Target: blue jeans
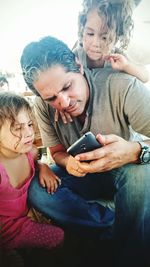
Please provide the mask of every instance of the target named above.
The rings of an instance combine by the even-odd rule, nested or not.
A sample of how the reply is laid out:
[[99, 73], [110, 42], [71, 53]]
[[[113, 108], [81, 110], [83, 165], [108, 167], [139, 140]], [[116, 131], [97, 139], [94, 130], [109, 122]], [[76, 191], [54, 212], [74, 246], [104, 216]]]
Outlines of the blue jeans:
[[[124, 249], [131, 247], [131, 252], [134, 245], [135, 249], [135, 255], [138, 250], [143, 251], [150, 247], [150, 164], [144, 165], [129, 164], [117, 169], [108, 172], [102, 173], [88, 174], [84, 177], [79, 178], [70, 175], [63, 169], [55, 165], [51, 168], [61, 179], [62, 183], [53, 195], [48, 194], [45, 188], [40, 187], [37, 176], [32, 182], [29, 191], [29, 200], [32, 206], [50, 218], [54, 219], [59, 224], [70, 228], [81, 229], [85, 227], [99, 230], [114, 226], [114, 237], [118, 244], [123, 247], [121, 253], [124, 254]], [[109, 209], [97, 203], [90, 203], [89, 200], [96, 200], [100, 198], [114, 198], [115, 204], [115, 213]]]
[[[78, 178], [74, 176], [68, 174], [64, 169], [54, 165], [50, 167], [60, 179], [61, 177], [61, 184], [57, 190], [54, 194], [48, 194], [45, 188], [41, 187], [38, 180], [38, 176], [37, 174], [31, 183], [29, 191], [29, 201], [34, 208], [41, 212], [47, 217], [52, 219], [61, 225], [67, 226], [71, 229], [83, 229], [87, 226], [89, 228], [97, 229], [106, 228], [113, 225], [114, 219], [114, 212], [98, 203], [94, 202], [90, 203], [90, 200], [95, 200], [101, 197], [113, 197], [112, 188], [107, 188], [107, 186], [104, 186], [104, 180], [108, 180], [105, 173], [101, 176], [104, 178], [100, 179], [99, 175], [93, 174], [87, 175], [83, 178]], [[105, 185], [109, 184], [107, 181]]]

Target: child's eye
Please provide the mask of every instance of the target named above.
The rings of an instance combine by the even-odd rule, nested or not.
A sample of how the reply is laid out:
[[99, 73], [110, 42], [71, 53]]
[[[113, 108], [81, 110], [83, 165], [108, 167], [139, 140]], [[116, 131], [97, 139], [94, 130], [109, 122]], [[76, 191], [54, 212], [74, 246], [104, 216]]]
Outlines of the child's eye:
[[29, 127], [33, 127], [33, 123], [29, 123], [28, 125]]
[[19, 127], [15, 127], [14, 130], [16, 131], [20, 131], [21, 130], [21, 126]]
[[102, 36], [101, 38], [103, 41], [107, 41], [107, 37], [106, 36]]
[[87, 32], [87, 35], [90, 36], [94, 36], [94, 33]]

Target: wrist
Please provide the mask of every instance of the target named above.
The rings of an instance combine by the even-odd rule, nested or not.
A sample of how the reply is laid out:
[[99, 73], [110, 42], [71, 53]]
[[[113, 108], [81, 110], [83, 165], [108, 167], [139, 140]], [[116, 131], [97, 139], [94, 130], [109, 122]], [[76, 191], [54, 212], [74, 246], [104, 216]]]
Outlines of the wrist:
[[132, 151], [131, 149], [132, 153], [133, 151], [132, 156], [133, 154], [132, 161], [130, 162], [138, 164], [139, 162], [139, 158], [141, 151], [141, 147], [139, 143], [137, 142], [132, 142]]
[[130, 69], [132, 68], [132, 63], [128, 61], [129, 62], [126, 62], [123, 66], [122, 72], [123, 71], [127, 73], [130, 73]]
[[48, 165], [45, 163], [41, 162], [41, 160], [38, 160], [36, 165], [36, 169], [40, 170], [39, 171], [43, 168], [47, 167]]

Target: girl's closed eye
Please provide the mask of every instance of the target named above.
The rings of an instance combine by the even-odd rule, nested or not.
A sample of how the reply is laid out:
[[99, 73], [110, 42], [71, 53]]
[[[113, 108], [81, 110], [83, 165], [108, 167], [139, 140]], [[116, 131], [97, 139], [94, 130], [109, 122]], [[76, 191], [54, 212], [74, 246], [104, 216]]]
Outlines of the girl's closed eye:
[[90, 32], [85, 33], [89, 36], [94, 36], [94, 33]]
[[19, 123], [19, 125], [14, 126], [13, 130], [16, 131], [16, 132], [21, 130], [22, 128], [22, 127]]
[[86, 28], [85, 27], [84, 34], [90, 36], [94, 36], [94, 31], [92, 29]]

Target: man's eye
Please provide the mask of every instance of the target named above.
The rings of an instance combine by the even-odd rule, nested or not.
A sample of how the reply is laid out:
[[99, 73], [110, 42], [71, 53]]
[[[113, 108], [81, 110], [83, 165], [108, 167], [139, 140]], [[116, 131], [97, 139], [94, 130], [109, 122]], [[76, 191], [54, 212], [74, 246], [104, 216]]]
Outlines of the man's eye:
[[63, 91], [67, 91], [71, 86], [71, 84], [70, 82], [67, 86], [63, 87]]
[[56, 96], [52, 96], [54, 97], [51, 97], [45, 100], [47, 102], [51, 102], [55, 101], [57, 97]]

